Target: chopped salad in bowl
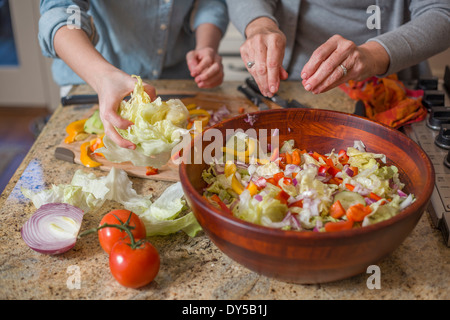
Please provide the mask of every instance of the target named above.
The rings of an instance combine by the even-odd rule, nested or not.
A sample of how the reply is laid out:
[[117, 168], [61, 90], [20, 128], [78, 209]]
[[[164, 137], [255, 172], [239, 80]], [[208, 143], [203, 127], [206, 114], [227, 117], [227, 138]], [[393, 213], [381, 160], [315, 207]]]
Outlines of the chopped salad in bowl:
[[[331, 232], [367, 226], [391, 218], [415, 201], [415, 196], [402, 191], [404, 184], [400, 181], [398, 169], [395, 165], [387, 165], [385, 155], [368, 152], [363, 142], [358, 140], [345, 149], [331, 149], [326, 155], [313, 150], [298, 149], [293, 140], [283, 141], [280, 148], [276, 148], [263, 157], [255, 152], [258, 141], [241, 132], [237, 132], [228, 141], [223, 150], [223, 155], [202, 172], [202, 178], [207, 184], [202, 196], [223, 212], [249, 222], [264, 226], [287, 230], [322, 232]], [[228, 146], [229, 141], [233, 141], [232, 147]]]

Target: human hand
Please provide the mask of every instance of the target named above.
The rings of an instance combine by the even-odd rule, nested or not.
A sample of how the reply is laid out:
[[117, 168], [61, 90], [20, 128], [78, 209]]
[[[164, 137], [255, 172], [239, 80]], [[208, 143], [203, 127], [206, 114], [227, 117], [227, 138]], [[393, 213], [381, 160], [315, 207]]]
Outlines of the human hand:
[[371, 41], [359, 46], [352, 42], [338, 35], [334, 35], [322, 45], [314, 51], [310, 59], [305, 65], [301, 73], [302, 83], [305, 89], [315, 94], [323, 93], [344, 83], [350, 80], [360, 81], [375, 75], [384, 74], [388, 69], [390, 60], [389, 56], [385, 49], [377, 42]]
[[218, 86], [223, 82], [224, 74], [222, 59], [220, 55], [212, 48], [208, 47], [203, 48], [189, 51], [186, 56], [187, 64], [192, 76], [197, 84], [199, 88], [212, 88]]
[[[246, 40], [240, 48], [241, 57], [246, 64], [248, 70], [255, 80], [261, 92], [264, 96], [271, 97], [279, 90], [280, 80], [287, 80], [288, 74], [282, 65], [286, 41], [286, 37], [279, 29], [275, 22], [268, 18], [265, 17], [256, 19], [249, 24], [246, 29]], [[254, 65], [250, 67], [247, 63], [254, 62]]]
[[[121, 137], [115, 128], [126, 129], [134, 123], [119, 116], [117, 112], [120, 105], [121, 101], [133, 91], [135, 86], [136, 80], [129, 75], [119, 70], [115, 70], [109, 72], [101, 77], [99, 77], [100, 81], [95, 84], [95, 88], [98, 94], [99, 100], [99, 107], [100, 117], [103, 123], [105, 134], [119, 146], [124, 148], [135, 149], [136, 146], [132, 142]], [[144, 89], [150, 97], [152, 101], [156, 99], [156, 92], [154, 87], [143, 82]]]

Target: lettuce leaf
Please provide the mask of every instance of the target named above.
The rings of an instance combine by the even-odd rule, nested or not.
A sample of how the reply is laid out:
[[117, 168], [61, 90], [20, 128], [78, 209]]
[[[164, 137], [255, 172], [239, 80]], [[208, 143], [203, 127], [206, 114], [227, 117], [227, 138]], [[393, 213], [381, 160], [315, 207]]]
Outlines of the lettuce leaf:
[[183, 136], [190, 132], [186, 129], [189, 116], [189, 112], [183, 103], [178, 99], [173, 99], [163, 102], [159, 96], [153, 103], [144, 89], [141, 78], [137, 76], [132, 76], [138, 79], [136, 85], [129, 101], [122, 101], [117, 113], [123, 118], [129, 120], [134, 123], [127, 129], [122, 129], [116, 128], [117, 132], [124, 138], [132, 142], [137, 146], [135, 150], [118, 147], [108, 136], [104, 136], [104, 143], [105, 147], [97, 149], [95, 153], [102, 153], [108, 161], [119, 163], [129, 161], [136, 166], [151, 166], [157, 168], [161, 167], [169, 161], [172, 149], [182, 141]]

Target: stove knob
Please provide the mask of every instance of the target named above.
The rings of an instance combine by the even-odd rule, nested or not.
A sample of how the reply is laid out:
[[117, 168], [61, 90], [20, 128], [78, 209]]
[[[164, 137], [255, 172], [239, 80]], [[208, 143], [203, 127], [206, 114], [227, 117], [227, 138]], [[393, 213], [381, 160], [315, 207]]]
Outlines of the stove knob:
[[438, 78], [436, 77], [431, 77], [427, 78], [420, 78], [418, 81], [417, 85], [417, 89], [426, 90], [437, 90], [438, 88]]
[[450, 168], [450, 150], [444, 160], [444, 165], [449, 168]]
[[445, 94], [443, 91], [435, 90], [425, 90], [422, 99], [422, 104], [428, 109], [429, 109], [434, 106], [444, 106], [445, 104]]
[[440, 147], [444, 149], [450, 149], [450, 124], [442, 124], [441, 127], [439, 134], [435, 139], [435, 144]]
[[443, 124], [450, 123], [450, 107], [441, 107], [433, 106], [435, 107], [431, 107], [430, 115], [426, 124], [430, 129], [435, 130], [440, 130], [441, 125]]

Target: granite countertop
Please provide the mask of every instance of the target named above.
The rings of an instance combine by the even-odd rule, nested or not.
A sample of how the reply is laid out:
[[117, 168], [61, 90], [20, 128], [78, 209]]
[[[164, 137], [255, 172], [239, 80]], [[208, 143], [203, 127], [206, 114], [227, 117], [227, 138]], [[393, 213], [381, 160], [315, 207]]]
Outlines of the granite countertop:
[[[368, 289], [367, 282], [370, 274], [361, 274], [348, 279], [325, 284], [303, 285], [282, 282], [255, 273], [233, 261], [224, 254], [202, 233], [192, 238], [181, 232], [166, 236], [150, 237], [151, 241], [160, 253], [161, 261], [160, 271], [152, 283], [138, 290], [122, 287], [110, 274], [107, 256], [99, 245], [97, 237], [85, 237], [71, 250], [61, 255], [51, 256], [40, 254], [30, 249], [23, 241], [20, 234], [20, 228], [35, 210], [33, 204], [21, 194], [20, 188], [45, 189], [54, 184], [69, 183], [79, 165], [55, 159], [54, 152], [65, 136], [65, 127], [80, 116], [85, 110], [72, 106], [57, 109], [0, 197], [0, 298], [12, 300], [21, 299], [156, 299], [160, 300], [189, 299], [199, 300], [208, 299], [268, 299], [272, 300], [297, 299], [450, 299], [450, 249], [445, 246], [441, 233], [433, 227], [426, 211], [416, 227], [399, 248], [378, 263], [381, 274], [381, 289]], [[304, 104], [317, 108], [336, 110], [353, 113], [354, 103], [339, 88], [318, 96], [302, 91], [300, 84], [287, 82], [282, 85], [279, 95], [289, 98], [294, 98]], [[151, 193], [155, 200], [171, 183], [130, 177], [137, 193]], [[152, 81], [156, 89], [198, 91], [192, 81]], [[221, 87], [207, 92], [243, 97], [236, 89], [238, 82], [226, 82]], [[82, 228], [94, 228], [101, 219], [100, 212], [85, 215]], [[73, 266], [79, 270], [81, 278], [81, 288], [72, 288], [69, 284]], [[73, 93], [91, 93], [90, 87], [82, 86], [75, 89]], [[106, 212], [115, 208], [113, 203], [107, 202], [101, 210]], [[107, 173], [95, 171], [100, 175]]]

